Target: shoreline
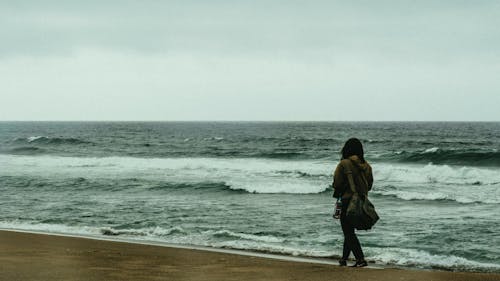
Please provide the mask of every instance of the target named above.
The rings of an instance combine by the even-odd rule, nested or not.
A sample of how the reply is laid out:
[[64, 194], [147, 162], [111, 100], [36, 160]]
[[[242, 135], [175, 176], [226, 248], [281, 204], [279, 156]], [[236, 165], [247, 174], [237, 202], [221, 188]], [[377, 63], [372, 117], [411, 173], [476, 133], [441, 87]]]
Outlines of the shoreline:
[[347, 268], [334, 265], [336, 261], [326, 261], [297, 257], [290, 257], [233, 250], [177, 245], [170, 245], [159, 243], [140, 242], [111, 239], [26, 231], [9, 230], [1, 229], [0, 237], [0, 280], [312, 280], [330, 280], [334, 277], [344, 280], [460, 280], [466, 281], [481, 280], [500, 280], [500, 273], [449, 272], [449, 271], [370, 267], [366, 268]]
[[[313, 263], [318, 264], [333, 265], [337, 266], [337, 260], [325, 258], [287, 255], [283, 254], [269, 253], [256, 251], [225, 248], [219, 248], [206, 246], [190, 245], [179, 244], [164, 242], [149, 240], [137, 240], [117, 237], [113, 238], [79, 234], [69, 234], [53, 232], [34, 231], [32, 230], [12, 229], [0, 228], [0, 232], [7, 232], [22, 233], [38, 235], [44, 235], [91, 240], [112, 242], [133, 244], [169, 248], [191, 250], [212, 252], [215, 253], [230, 254], [261, 258], [265, 258], [285, 261], [298, 262]], [[371, 265], [366, 268], [381, 269], [384, 267], [377, 265]]]

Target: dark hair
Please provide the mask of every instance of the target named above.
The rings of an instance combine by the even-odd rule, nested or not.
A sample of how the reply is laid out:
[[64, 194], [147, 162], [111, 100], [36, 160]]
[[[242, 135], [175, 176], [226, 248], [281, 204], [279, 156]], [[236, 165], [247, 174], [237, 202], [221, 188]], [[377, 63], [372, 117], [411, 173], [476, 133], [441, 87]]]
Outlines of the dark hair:
[[351, 156], [355, 155], [359, 157], [362, 163], [365, 163], [363, 147], [361, 142], [359, 139], [355, 138], [350, 138], [352, 139], [347, 140], [344, 146], [341, 151], [342, 157], [342, 159], [346, 159], [350, 157]]

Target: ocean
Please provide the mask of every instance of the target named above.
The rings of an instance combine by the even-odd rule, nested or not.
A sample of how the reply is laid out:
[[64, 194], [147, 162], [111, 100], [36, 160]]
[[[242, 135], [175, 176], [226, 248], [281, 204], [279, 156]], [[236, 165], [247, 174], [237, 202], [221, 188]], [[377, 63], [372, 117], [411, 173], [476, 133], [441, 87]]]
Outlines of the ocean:
[[332, 173], [340, 158], [339, 152], [347, 138], [357, 137], [363, 141], [366, 159], [373, 167], [375, 183], [369, 195], [381, 218], [372, 230], [358, 232], [367, 260], [385, 266], [466, 271], [500, 272], [500, 123], [380, 122], [0, 122], [0, 228], [160, 242], [234, 249], [299, 256], [337, 259], [341, 255], [343, 237], [338, 219], [333, 221]]

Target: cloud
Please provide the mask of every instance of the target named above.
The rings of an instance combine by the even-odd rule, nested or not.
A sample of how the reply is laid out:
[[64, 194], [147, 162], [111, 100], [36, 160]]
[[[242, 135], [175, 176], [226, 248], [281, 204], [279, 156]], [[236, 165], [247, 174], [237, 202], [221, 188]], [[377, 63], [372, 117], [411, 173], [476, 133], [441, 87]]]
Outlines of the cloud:
[[499, 3], [492, 1], [469, 2], [453, 1], [350, 1], [116, 1], [63, 1], [12, 1], [0, 3], [0, 35], [3, 39], [0, 49], [0, 119], [47, 120], [374, 120], [498, 120], [496, 104], [500, 104], [499, 82], [496, 76], [500, 69]]
[[109, 48], [131, 50], [146, 53], [169, 53], [186, 52], [252, 55], [276, 55], [301, 56], [308, 52], [319, 53], [324, 56], [348, 53], [356, 53], [394, 57], [416, 56], [422, 59], [456, 58], [463, 54], [470, 54], [477, 51], [498, 54], [500, 42], [496, 28], [500, 22], [494, 11], [499, 9], [500, 3], [482, 1], [473, 5], [466, 2], [449, 2], [442, 4], [431, 2], [404, 1], [350, 2], [320, 1], [313, 3], [302, 1], [112, 1], [97, 2], [91, 1], [40, 2], [33, 1], [28, 5], [4, 4], [2, 18], [1, 34], [5, 41], [0, 48], [2, 54], [40, 55], [49, 54], [67, 54], [79, 48]]

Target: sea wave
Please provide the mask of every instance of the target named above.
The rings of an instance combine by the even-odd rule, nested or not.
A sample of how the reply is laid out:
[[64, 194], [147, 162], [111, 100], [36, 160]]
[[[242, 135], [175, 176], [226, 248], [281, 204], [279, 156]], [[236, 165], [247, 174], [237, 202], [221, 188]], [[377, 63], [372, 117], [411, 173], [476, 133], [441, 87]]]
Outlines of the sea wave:
[[59, 137], [39, 136], [29, 136], [31, 137], [26, 137], [16, 138], [13, 143], [28, 143], [33, 145], [37, 145], [41, 144], [46, 145], [75, 144], [88, 144], [92, 143], [92, 142], [76, 138], [68, 137]]
[[274, 254], [292, 256], [300, 257], [317, 258], [332, 258], [336, 259], [340, 258], [340, 255], [336, 255], [331, 253], [331, 251], [315, 249], [308, 249], [304, 247], [291, 246], [287, 246], [280, 243], [273, 244], [269, 243], [264, 243], [257, 241], [235, 240], [230, 240], [228, 241], [215, 242], [207, 244], [206, 246], [218, 248], [226, 248], [240, 250], [251, 251], [269, 254]]
[[476, 203], [495, 204], [500, 204], [500, 175], [495, 169], [471, 167], [458, 167], [443, 165], [435, 165], [429, 164], [424, 166], [418, 165], [404, 166], [406, 165], [381, 165], [374, 167], [374, 176], [377, 182], [370, 194], [395, 197], [402, 200], [413, 201], [419, 200], [432, 201], [449, 201], [464, 204]]
[[249, 156], [259, 158], [269, 158], [274, 159], [272, 158], [281, 159], [294, 159], [307, 158], [307, 154], [302, 152], [292, 151], [273, 151], [271, 152], [258, 152], [254, 154], [249, 154]]
[[[489, 204], [500, 204], [500, 199], [497, 197], [488, 195], [489, 191], [477, 194], [478, 193], [471, 194], [455, 192], [451, 191], [445, 192], [434, 192], [398, 190], [397, 189], [389, 190], [383, 187], [381, 189], [372, 191], [371, 194], [379, 195], [384, 196], [388, 196], [396, 198], [407, 201], [446, 201], [459, 203], [464, 204], [480, 203]], [[495, 190], [491, 191], [495, 193], [499, 193]]]
[[137, 229], [119, 229], [107, 227], [89, 226], [70, 226], [62, 224], [53, 224], [34, 222], [8, 221], [0, 221], [0, 229], [42, 232], [55, 234], [72, 235], [80, 235], [94, 237], [104, 237], [108, 238], [117, 237], [128, 239], [135, 241], [153, 241], [183, 245], [189, 245], [257, 251], [258, 252], [309, 257], [338, 257], [332, 255], [329, 251], [292, 247], [283, 245], [284, 239], [267, 235], [259, 235], [243, 233], [239, 233], [224, 229], [216, 230], [212, 230], [192, 233], [180, 226], [164, 227], [152, 227]]
[[175, 234], [180, 234], [184, 235], [188, 233], [180, 226], [176, 226], [167, 228], [156, 226], [157, 227], [152, 227], [137, 229], [125, 229], [103, 228], [98, 229], [102, 235], [109, 236], [120, 236], [118, 235], [127, 236], [134, 236], [157, 237], [162, 237]]
[[[267, 235], [259, 235], [244, 233], [239, 233], [224, 229], [198, 232], [192, 232], [179, 226], [163, 227], [150, 227], [138, 229], [120, 229], [84, 226], [70, 226], [59, 224], [52, 224], [14, 221], [8, 222], [4, 221], [0, 223], [0, 228], [5, 229], [32, 231], [68, 235], [80, 235], [94, 237], [104, 237], [108, 238], [119, 237], [128, 241], [152, 241], [182, 245], [189, 245], [242, 250], [302, 257], [338, 259], [340, 255], [332, 252], [331, 250], [318, 245], [314, 247], [301, 245], [288, 244], [284, 238]], [[477, 261], [454, 255], [433, 254], [423, 250], [402, 248], [364, 247], [368, 261], [377, 264], [429, 269], [434, 269], [458, 271], [500, 272], [500, 264]]]
[[148, 189], [153, 190], [161, 190], [184, 189], [193, 189], [203, 191], [237, 191], [248, 192], [244, 190], [239, 190], [231, 187], [231, 186], [224, 182], [212, 182], [208, 181], [194, 182], [190, 182], [184, 181], [186, 182], [160, 182], [152, 184]]
[[70, 226], [62, 224], [43, 223], [37, 222], [29, 222], [23, 221], [13, 220], [11, 221], [0, 221], [0, 228], [3, 229], [21, 230], [26, 231], [36, 231], [49, 233], [62, 234], [68, 234], [91, 235], [96, 235], [100, 234], [99, 228], [87, 226]]
[[[323, 192], [328, 189], [329, 181], [321, 177], [306, 175], [324, 175], [328, 177], [331, 167], [322, 163], [311, 161], [292, 161], [257, 159], [183, 158], [145, 158], [123, 157], [89, 158], [50, 156], [24, 156], [0, 155], [0, 165], [5, 164], [6, 169], [0, 171], [0, 175], [11, 176], [33, 176], [59, 178], [67, 178], [122, 179], [133, 178], [160, 183], [152, 188], [159, 189], [177, 188], [187, 186], [198, 188], [212, 188], [214, 183], [218, 188], [255, 193], [277, 193], [310, 194]], [[291, 174], [284, 174], [283, 171], [290, 171]]]
[[187, 189], [193, 189], [200, 190], [200, 192], [226, 191], [243, 193], [264, 194], [315, 194], [324, 192], [331, 189], [326, 185], [313, 186], [306, 183], [283, 182], [283, 183], [270, 182], [267, 180], [254, 181], [229, 180], [226, 182], [209, 182], [205, 181], [199, 182], [162, 182], [150, 188], [150, 189], [156, 190]]
[[[48, 150], [36, 152], [66, 155], [94, 155], [98, 156], [127, 155], [133, 155], [145, 157], [167, 157], [188, 156], [196, 158], [205, 157], [258, 158], [282, 160], [301, 160], [320, 159], [333, 160], [338, 158], [338, 152], [331, 149], [343, 144], [339, 139], [327, 138], [291, 137], [252, 138], [234, 139], [228, 137], [216, 136], [200, 138], [187, 137], [178, 139], [174, 138], [171, 142], [146, 142], [142, 140], [137, 143], [118, 141], [112, 145], [105, 142], [92, 142], [90, 137], [54, 136], [39, 136], [20, 137], [4, 142], [8, 147], [25, 146], [42, 147]], [[463, 144], [458, 141], [454, 143], [447, 143], [443, 141], [430, 142], [426, 141], [413, 141], [393, 144], [393, 140], [382, 140], [388, 142], [387, 146], [375, 147], [367, 152], [367, 157], [377, 161], [426, 164], [431, 163], [438, 164], [500, 167], [500, 152], [491, 143], [486, 145], [474, 142]], [[376, 140], [367, 140], [366, 144], [373, 144], [379, 142]], [[9, 153], [16, 154], [16, 152], [2, 149], [2, 153]], [[392, 147], [396, 151], [388, 151], [387, 147]], [[61, 146], [65, 149], [54, 149]], [[90, 145], [93, 149], [88, 149]]]
[[445, 270], [460, 271], [475, 271], [496, 272], [500, 271], [500, 264], [479, 262], [467, 259], [462, 257], [451, 255], [432, 254], [422, 250], [412, 249], [390, 248], [383, 248], [367, 247], [365, 251], [370, 258], [372, 260], [386, 264], [393, 265], [412, 267], [428, 268]]
[[264, 235], [258, 235], [243, 233], [238, 233], [227, 230], [220, 230], [218, 231], [208, 231], [207, 234], [217, 237], [236, 239], [241, 239], [246, 240], [263, 242], [272, 243], [282, 243], [286, 240], [274, 236]]
[[[157, 190], [177, 188], [189, 188], [211, 190], [220, 190], [256, 193], [314, 194], [331, 190], [332, 172], [336, 164], [327, 161], [297, 160], [292, 161], [272, 159], [247, 158], [152, 158], [114, 157], [94, 158], [50, 156], [0, 155], [0, 166], [4, 167], [0, 172], [0, 176], [36, 177], [49, 180], [54, 177], [59, 183], [63, 179], [88, 179], [92, 181], [106, 181], [105, 186], [112, 186], [117, 180], [121, 180], [120, 185], [129, 187], [140, 186]], [[500, 198], [500, 175], [495, 169], [484, 167], [461, 167], [442, 165], [431, 165], [373, 163], [375, 182], [373, 190], [381, 195], [392, 195], [405, 200], [453, 200], [459, 202], [496, 202], [494, 198]], [[385, 188], [394, 185], [394, 190]]]
[[377, 158], [384, 160], [393, 160], [402, 162], [417, 163], [428, 163], [441, 164], [462, 165], [485, 166], [500, 166], [500, 152], [496, 150], [466, 149], [444, 149], [437, 147], [432, 147], [417, 151], [397, 151], [390, 153], [386, 153], [380, 154]]
[[497, 169], [484, 167], [470, 167], [464, 166], [460, 167], [447, 165], [437, 165], [433, 164], [421, 165], [416, 165], [389, 164], [372, 164], [376, 181], [388, 183], [405, 183], [409, 185], [422, 184], [438, 184], [458, 186], [480, 186], [495, 185], [500, 183], [500, 174]]
[[[382, 248], [364, 247], [369, 262], [373, 262], [377, 264], [402, 266], [407, 267], [429, 269], [437, 269], [451, 271], [468, 271], [491, 272], [500, 272], [500, 264], [480, 262], [453, 255], [446, 255], [432, 254], [422, 250], [394, 248]], [[254, 241], [245, 241], [233, 240], [210, 244], [210, 246], [254, 251], [268, 253], [317, 258], [330, 258], [337, 259], [341, 257], [328, 251], [316, 249], [303, 249], [305, 248], [269, 244], [271, 243], [261, 243]]]
[[42, 154], [46, 152], [46, 149], [40, 148], [41, 147], [27, 146], [23, 146], [19, 147], [16, 147], [6, 150], [10, 153], [16, 155], [35, 155]]

